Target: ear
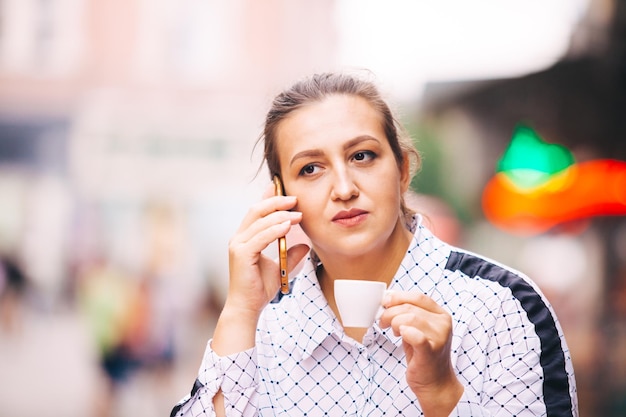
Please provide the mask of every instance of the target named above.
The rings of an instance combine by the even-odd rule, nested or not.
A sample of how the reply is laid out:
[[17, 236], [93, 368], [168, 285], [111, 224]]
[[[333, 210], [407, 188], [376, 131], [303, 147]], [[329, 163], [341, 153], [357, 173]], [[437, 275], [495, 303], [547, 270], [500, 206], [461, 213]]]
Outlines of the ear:
[[410, 159], [408, 154], [404, 152], [404, 160], [400, 169], [400, 174], [401, 190], [404, 194], [408, 189], [410, 185], [411, 178], [410, 173]]

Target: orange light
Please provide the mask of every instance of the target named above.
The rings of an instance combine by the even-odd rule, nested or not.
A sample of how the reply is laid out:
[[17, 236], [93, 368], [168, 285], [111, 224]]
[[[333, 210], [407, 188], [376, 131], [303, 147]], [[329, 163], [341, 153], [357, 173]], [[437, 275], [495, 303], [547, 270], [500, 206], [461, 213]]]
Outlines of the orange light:
[[[609, 159], [596, 160], [580, 163], [567, 164], [568, 159], [562, 148], [557, 148], [544, 142], [537, 142], [530, 153], [527, 148], [514, 145], [515, 134], [512, 143], [498, 165], [505, 168], [496, 173], [484, 188], [482, 199], [483, 212], [488, 220], [498, 227], [512, 233], [524, 235], [531, 235], [544, 232], [560, 224], [601, 215], [626, 215], [626, 162]], [[537, 169], [538, 166], [544, 167], [549, 166], [537, 159], [557, 161], [557, 169]], [[512, 152], [517, 152], [526, 148], [525, 155], [511, 155]], [[560, 158], [550, 159], [556, 148]], [[516, 162], [503, 165], [502, 161]]]

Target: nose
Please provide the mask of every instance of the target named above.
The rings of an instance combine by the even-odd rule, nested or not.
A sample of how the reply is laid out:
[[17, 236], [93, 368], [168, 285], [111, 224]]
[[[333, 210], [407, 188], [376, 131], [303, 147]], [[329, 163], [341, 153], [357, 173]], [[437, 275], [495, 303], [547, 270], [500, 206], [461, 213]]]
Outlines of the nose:
[[359, 189], [352, 177], [348, 169], [341, 169], [335, 171], [335, 175], [333, 177], [333, 181], [331, 195], [332, 200], [349, 200], [359, 195]]

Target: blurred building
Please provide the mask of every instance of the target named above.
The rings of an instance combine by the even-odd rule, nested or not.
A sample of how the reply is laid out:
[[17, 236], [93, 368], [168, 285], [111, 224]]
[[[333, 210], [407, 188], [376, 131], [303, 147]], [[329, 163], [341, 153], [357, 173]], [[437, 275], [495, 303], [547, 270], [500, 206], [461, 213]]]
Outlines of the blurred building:
[[[51, 176], [60, 194], [79, 210], [78, 217], [64, 220], [86, 230], [94, 220], [104, 221], [105, 244], [115, 255], [130, 257], [138, 244], [132, 236], [115, 236], [115, 230], [147, 201], [165, 201], [191, 213], [189, 232], [208, 248], [200, 256], [219, 254], [220, 262], [214, 275], [224, 274], [224, 244], [251, 200], [261, 194], [241, 188], [241, 184], [253, 184], [261, 154], [252, 152], [269, 100], [285, 82], [315, 70], [328, 68], [335, 61], [333, 11], [333, 0], [297, 3], [283, 0], [264, 2], [241, 0], [226, 2], [194, 0], [10, 0], [0, 2], [0, 168], [3, 177], [22, 184], [36, 182], [41, 175]], [[2, 232], [5, 247], [24, 243], [15, 226], [12, 233]], [[26, 221], [18, 208], [5, 215], [6, 223]], [[51, 237], [59, 248], [70, 243]], [[59, 215], [74, 216], [78, 213], [61, 209]]]
[[[4, 0], [0, 2], [0, 254], [18, 260], [29, 280], [26, 338], [0, 336], [1, 385], [0, 408], [10, 415], [36, 415], [44, 405], [48, 416], [98, 416], [108, 408], [111, 415], [165, 415], [188, 389], [188, 380], [193, 380], [212, 321], [205, 311], [220, 307], [228, 277], [227, 243], [251, 203], [259, 199], [269, 180], [262, 171], [256, 176], [262, 153], [252, 151], [270, 101], [283, 84], [315, 70], [326, 70], [335, 63], [334, 1], [294, 2], [287, 0], [254, 1], [178, 0]], [[176, 356], [176, 372], [152, 374], [123, 389], [114, 401], [97, 377], [98, 349], [84, 322], [108, 320], [84, 286], [102, 269], [122, 276], [150, 297], [134, 312], [147, 320], [144, 333], [158, 343], [167, 342], [165, 354]], [[30, 402], [25, 396], [34, 390], [49, 393], [42, 402]], [[179, 373], [182, 386], [171, 386]], [[64, 384], [57, 384], [59, 372], [64, 374]], [[111, 303], [120, 303], [123, 297], [112, 297]], [[82, 299], [88, 313], [80, 310]], [[97, 291], [102, 300], [107, 292]]]
[[[589, 10], [573, 34], [569, 50], [561, 60], [545, 70], [511, 79], [430, 84], [426, 89], [420, 116], [447, 156], [446, 166], [464, 166], [464, 174], [445, 172], [455, 204], [465, 204], [465, 216], [473, 222], [473, 230], [465, 233], [474, 237], [468, 244], [476, 250], [501, 260], [529, 273], [547, 293], [562, 321], [570, 344], [578, 378], [581, 415], [623, 416], [626, 409], [626, 360], [624, 355], [626, 319], [622, 305], [626, 286], [626, 216], [607, 216], [566, 225], [534, 238], [517, 239], [497, 231], [486, 223], [480, 211], [482, 189], [494, 173], [497, 159], [504, 153], [517, 123], [528, 124], [538, 131], [547, 142], [561, 144], [571, 149], [578, 161], [607, 158], [626, 161], [626, 28], [626, 1], [593, 0], [589, 4]], [[533, 30], [531, 23], [522, 30]]]

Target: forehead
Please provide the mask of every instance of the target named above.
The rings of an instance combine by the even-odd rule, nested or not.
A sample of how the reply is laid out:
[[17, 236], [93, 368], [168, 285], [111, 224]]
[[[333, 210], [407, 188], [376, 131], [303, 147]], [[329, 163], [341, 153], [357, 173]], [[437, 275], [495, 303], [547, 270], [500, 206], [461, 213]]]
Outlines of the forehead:
[[352, 95], [331, 95], [320, 101], [312, 102], [292, 112], [279, 124], [276, 135], [278, 148], [305, 142], [322, 142], [330, 139], [335, 142], [352, 139], [361, 135], [369, 135], [381, 139], [385, 139], [382, 117], [378, 111], [364, 98]]

